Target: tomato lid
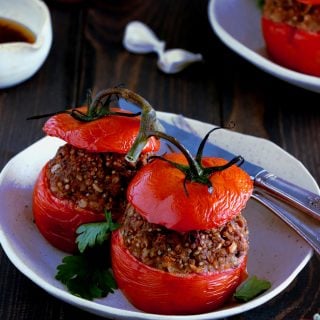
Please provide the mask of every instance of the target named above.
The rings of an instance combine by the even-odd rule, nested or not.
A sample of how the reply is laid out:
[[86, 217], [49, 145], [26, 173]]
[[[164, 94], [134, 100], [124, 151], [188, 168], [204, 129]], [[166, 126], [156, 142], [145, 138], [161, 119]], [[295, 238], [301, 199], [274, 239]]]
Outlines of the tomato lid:
[[[247, 173], [238, 167], [234, 165], [222, 171], [217, 171], [210, 176], [210, 181], [213, 187], [213, 193], [208, 192], [208, 186], [200, 183], [185, 181], [185, 174], [170, 164], [160, 159], [156, 159], [140, 169], [131, 182], [127, 190], [127, 197], [129, 202], [148, 222], [162, 225], [169, 229], [171, 229], [181, 232], [185, 232], [193, 230], [205, 230], [220, 227], [238, 215], [245, 206], [252, 193], [253, 187], [253, 183]], [[220, 158], [205, 158], [202, 159], [202, 165], [205, 167], [225, 165], [227, 161]], [[166, 154], [166, 158], [177, 163], [183, 164], [187, 164], [185, 157], [181, 154]]]
[[[44, 132], [48, 135], [60, 138], [75, 147], [94, 152], [114, 152], [124, 154], [128, 152], [138, 134], [140, 125], [140, 117], [127, 117], [115, 115], [108, 116], [89, 122], [82, 122], [73, 118], [70, 114], [62, 113], [53, 116], [47, 120], [43, 128]], [[160, 147], [160, 142], [156, 138], [152, 137], [148, 140], [148, 144], [144, 147], [143, 152], [157, 151]], [[111, 108], [112, 111], [115, 111], [128, 112], [117, 108]], [[76, 108], [81, 111], [85, 111], [86, 107]]]

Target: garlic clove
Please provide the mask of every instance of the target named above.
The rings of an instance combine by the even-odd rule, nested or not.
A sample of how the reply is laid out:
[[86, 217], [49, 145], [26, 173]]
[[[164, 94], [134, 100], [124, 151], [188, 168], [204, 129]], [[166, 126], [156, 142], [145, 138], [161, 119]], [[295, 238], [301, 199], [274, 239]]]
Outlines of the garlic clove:
[[165, 42], [160, 41], [155, 34], [151, 29], [141, 22], [137, 21], [131, 21], [126, 27], [123, 42], [124, 47], [129, 51], [133, 53], [148, 53], [155, 52], [159, 53], [163, 52], [165, 46]]
[[179, 72], [185, 68], [189, 65], [196, 62], [202, 61], [203, 59], [202, 55], [200, 53], [196, 54], [182, 49], [171, 49], [159, 54], [159, 58], [157, 64], [160, 70], [166, 73], [170, 73], [171, 74]]
[[181, 49], [173, 49], [164, 51], [165, 45], [165, 41], [160, 41], [152, 30], [142, 22], [138, 21], [131, 21], [126, 27], [123, 42], [124, 47], [131, 52], [140, 54], [156, 52], [158, 56], [158, 60], [157, 64], [160, 70], [166, 73], [176, 73], [182, 70], [192, 63], [204, 60], [201, 54], [197, 54]]

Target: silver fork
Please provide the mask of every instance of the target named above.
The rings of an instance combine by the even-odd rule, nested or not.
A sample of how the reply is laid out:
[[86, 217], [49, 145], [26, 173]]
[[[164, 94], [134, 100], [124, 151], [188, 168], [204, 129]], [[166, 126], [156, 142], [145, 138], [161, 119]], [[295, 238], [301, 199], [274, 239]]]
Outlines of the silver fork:
[[263, 205], [279, 217], [285, 222], [293, 229], [320, 255], [320, 226], [319, 222], [312, 218], [300, 212], [292, 207], [289, 207], [275, 199], [255, 189], [251, 197]]

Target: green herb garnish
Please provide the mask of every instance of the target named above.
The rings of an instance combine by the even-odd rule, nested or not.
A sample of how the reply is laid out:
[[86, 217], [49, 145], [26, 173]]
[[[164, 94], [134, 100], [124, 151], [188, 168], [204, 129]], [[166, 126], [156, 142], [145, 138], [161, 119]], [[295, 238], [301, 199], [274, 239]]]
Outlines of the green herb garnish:
[[106, 221], [81, 225], [77, 230], [78, 236], [76, 240], [79, 250], [79, 254], [64, 257], [61, 264], [57, 268], [58, 271], [55, 278], [64, 284], [71, 294], [90, 300], [104, 297], [113, 292], [117, 287], [116, 283], [111, 272], [109, 249], [109, 244], [108, 240], [112, 231], [120, 226], [112, 221], [110, 212], [105, 212]]
[[116, 230], [120, 225], [112, 221], [111, 212], [105, 212], [106, 222], [99, 222], [84, 224], [79, 227], [76, 232], [77, 232], [78, 236], [76, 240], [77, 245], [80, 252], [83, 253], [87, 247], [93, 247], [97, 245], [100, 245], [107, 241], [112, 231]]
[[235, 299], [239, 301], [246, 302], [251, 300], [271, 287], [271, 283], [268, 281], [263, 279], [259, 279], [255, 276], [252, 276], [242, 284], [239, 286], [234, 295]]
[[77, 296], [90, 300], [107, 296], [108, 293], [113, 293], [117, 286], [115, 281], [110, 271], [109, 263], [106, 250], [104, 254], [107, 257], [102, 257], [101, 250], [98, 253], [90, 251], [85, 254], [64, 257], [61, 264], [57, 267], [58, 271], [56, 275], [56, 279], [62, 282], [68, 288], [69, 292]]

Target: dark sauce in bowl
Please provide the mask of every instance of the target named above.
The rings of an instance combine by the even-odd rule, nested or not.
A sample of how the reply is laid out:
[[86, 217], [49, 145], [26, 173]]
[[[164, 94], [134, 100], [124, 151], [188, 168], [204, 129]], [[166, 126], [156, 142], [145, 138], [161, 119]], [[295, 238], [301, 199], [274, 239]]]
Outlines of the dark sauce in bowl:
[[36, 37], [35, 35], [30, 29], [23, 25], [13, 20], [1, 17], [0, 18], [0, 44], [6, 43], [17, 42], [24, 42], [32, 44], [36, 42]]

